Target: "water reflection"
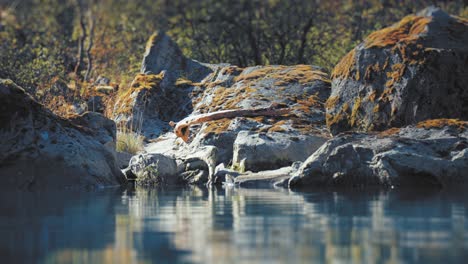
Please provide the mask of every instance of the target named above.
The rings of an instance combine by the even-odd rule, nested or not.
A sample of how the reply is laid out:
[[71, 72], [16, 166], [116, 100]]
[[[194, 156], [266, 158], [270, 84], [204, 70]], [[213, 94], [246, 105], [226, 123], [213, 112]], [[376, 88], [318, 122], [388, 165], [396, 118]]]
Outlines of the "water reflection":
[[56, 193], [29, 193], [21, 192], [0, 194], [0, 255], [4, 263], [153, 263], [222, 263], [308, 263], [312, 262], [355, 263], [419, 263], [462, 262], [468, 255], [467, 207], [468, 199], [465, 194], [433, 193], [416, 195], [410, 192], [373, 192], [351, 193], [321, 192], [297, 193], [286, 190], [224, 189], [209, 190], [194, 187], [178, 189], [156, 189], [130, 188], [85, 192], [71, 191]]

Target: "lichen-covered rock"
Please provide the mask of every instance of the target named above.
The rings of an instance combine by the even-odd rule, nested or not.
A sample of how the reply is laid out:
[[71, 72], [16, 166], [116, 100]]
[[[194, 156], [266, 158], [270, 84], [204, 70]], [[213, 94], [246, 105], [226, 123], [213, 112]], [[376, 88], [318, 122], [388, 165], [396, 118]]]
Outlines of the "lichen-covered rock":
[[[145, 148], [148, 153], [167, 155], [183, 164], [202, 164], [197, 167], [187, 166], [181, 171], [187, 181], [198, 183], [207, 178], [211, 182], [216, 165], [222, 163], [229, 164], [238, 163], [238, 159], [245, 159], [249, 169], [256, 171], [266, 168], [274, 169], [289, 165], [296, 161], [303, 161], [330, 136], [325, 123], [325, 114], [324, 103], [330, 95], [330, 81], [327, 73], [319, 67], [307, 65], [285, 66], [277, 65], [242, 68], [226, 64], [212, 65], [192, 61], [184, 57], [175, 43], [166, 34], [160, 33], [150, 39], [142, 66], [142, 73], [137, 76], [129, 90], [119, 95], [113, 110], [115, 121], [119, 124], [124, 124], [142, 132], [148, 138], [154, 142]], [[163, 133], [172, 130], [168, 126], [169, 121], [179, 121], [184, 118], [223, 110], [264, 108], [274, 105], [290, 109], [289, 114], [282, 115], [251, 117], [240, 116], [230, 119], [214, 120], [190, 127], [190, 136], [188, 143]], [[264, 138], [274, 139], [264, 144], [268, 152], [256, 157], [255, 147], [239, 138], [238, 147], [234, 148], [234, 143], [239, 136], [247, 134]], [[276, 157], [274, 151], [282, 152]]]
[[327, 123], [332, 134], [350, 130], [361, 131], [383, 130], [392, 127], [399, 127], [416, 123], [423, 120], [437, 118], [455, 118], [468, 119], [468, 77], [468, 21], [457, 17], [451, 16], [439, 9], [430, 7], [415, 15], [407, 16], [393, 26], [372, 33], [340, 61], [332, 73], [332, 93], [327, 102]]
[[115, 134], [115, 126], [111, 127], [102, 116], [87, 115], [80, 117], [82, 122], [93, 124], [89, 127], [83, 126], [83, 123], [75, 123], [55, 115], [32, 98], [29, 94], [9, 80], [0, 80], [0, 176], [2, 188], [51, 188], [114, 185], [125, 182], [125, 178], [117, 166], [113, 150], [109, 146], [105, 146], [106, 142], [112, 141]]
[[[146, 151], [163, 151], [180, 160], [187, 160], [188, 156], [196, 156], [205, 157], [210, 182], [213, 174], [214, 166], [221, 163], [230, 164], [239, 163], [241, 159], [246, 159], [247, 168], [253, 171], [258, 171], [264, 169], [274, 169], [289, 165], [296, 161], [303, 161], [328, 139], [328, 132], [325, 124], [324, 103], [330, 92], [330, 83], [326, 73], [319, 68], [307, 65], [295, 66], [259, 66], [242, 69], [235, 66], [223, 66], [205, 78], [202, 82], [185, 84], [191, 87], [192, 91], [190, 99], [193, 109], [190, 115], [195, 115], [223, 110], [236, 109], [252, 109], [270, 106], [274, 102], [292, 110], [290, 114], [270, 117], [257, 117], [253, 118], [240, 116], [232, 119], [224, 119], [207, 122], [191, 128], [191, 139], [188, 144], [174, 138], [162, 137], [148, 147]], [[203, 149], [209, 147], [216, 149], [205, 155]], [[267, 141], [260, 142], [260, 139], [271, 139]]]
[[166, 122], [162, 121], [165, 117], [163, 113], [160, 113], [168, 109], [168, 102], [164, 97], [164, 93], [160, 84], [165, 76], [163, 72], [159, 74], [148, 74], [150, 75], [141, 74], [137, 75], [133, 81], [129, 89], [118, 95], [115, 103], [113, 107], [112, 116], [114, 121], [120, 126], [125, 126], [134, 130], [142, 132], [146, 137], [151, 138], [159, 136], [164, 129], [170, 129]]
[[437, 119], [420, 122], [416, 125], [402, 128], [394, 128], [378, 133], [365, 134], [357, 133], [344, 133], [330, 140], [306, 160], [289, 182], [290, 187], [304, 187], [343, 186], [347, 187], [374, 186], [398, 186], [402, 187], [409, 186], [419, 187], [427, 185], [441, 187], [468, 183], [468, 122], [454, 119]]
[[[244, 131], [248, 131], [252, 135], [267, 138], [277, 138], [268, 143], [271, 150], [283, 147], [305, 144], [309, 146], [314, 145], [318, 146], [329, 136], [325, 125], [324, 104], [330, 92], [330, 84], [327, 74], [317, 67], [308, 65], [278, 66], [259, 66], [242, 69], [234, 66], [227, 66], [221, 69], [210, 78], [205, 79], [201, 84], [200, 94], [194, 97], [194, 114], [198, 114], [231, 109], [251, 109], [267, 107], [274, 103], [281, 105], [292, 110], [289, 115], [266, 117], [240, 117], [207, 122], [192, 130], [193, 137], [192, 146], [205, 145], [215, 145], [219, 150], [219, 161], [227, 164], [231, 162], [236, 155], [236, 163], [245, 157], [254, 155], [251, 148], [246, 146], [234, 149], [234, 141], [241, 135], [246, 135]], [[283, 153], [281, 162], [274, 158], [274, 153], [263, 153], [265, 157], [262, 162], [258, 160], [247, 160], [248, 168], [257, 171], [264, 168], [275, 169], [290, 164], [295, 161], [301, 160], [302, 155], [295, 155], [303, 152], [299, 150], [294, 155], [292, 151]], [[305, 155], [302, 160], [312, 153], [315, 149], [311, 147], [305, 150]], [[244, 145], [240, 137], [238, 146]], [[236, 153], [241, 149], [243, 153]], [[274, 142], [278, 143], [276, 147]]]
[[171, 85], [181, 76], [191, 81], [196, 82], [201, 80], [209, 74], [212, 70], [210, 67], [202, 63], [186, 58], [175, 42], [168, 36], [162, 30], [152, 35], [148, 41], [141, 68], [141, 74], [157, 74], [163, 71], [167, 71], [167, 74], [165, 82]]

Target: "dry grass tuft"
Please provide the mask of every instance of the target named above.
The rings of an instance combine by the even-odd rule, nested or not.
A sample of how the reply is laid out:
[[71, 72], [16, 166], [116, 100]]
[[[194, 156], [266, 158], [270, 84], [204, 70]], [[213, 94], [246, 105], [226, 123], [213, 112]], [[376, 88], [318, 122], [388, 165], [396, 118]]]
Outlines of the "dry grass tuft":
[[127, 152], [133, 154], [135, 154], [142, 150], [143, 150], [143, 143], [144, 137], [138, 133], [126, 128], [127, 127], [122, 127], [118, 129], [116, 137], [117, 137], [116, 142], [116, 150], [120, 152]]

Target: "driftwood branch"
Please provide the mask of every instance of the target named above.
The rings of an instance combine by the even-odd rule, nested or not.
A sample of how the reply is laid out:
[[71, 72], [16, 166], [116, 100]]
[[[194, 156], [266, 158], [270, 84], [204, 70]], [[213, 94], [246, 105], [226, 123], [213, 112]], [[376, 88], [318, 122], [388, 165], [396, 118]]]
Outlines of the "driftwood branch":
[[171, 121], [170, 124], [174, 128], [174, 132], [176, 136], [182, 138], [186, 142], [188, 141], [190, 133], [189, 129], [191, 125], [227, 118], [231, 119], [237, 117], [245, 117], [268, 116], [280, 116], [288, 113], [292, 110], [283, 106], [275, 103], [270, 106], [265, 108], [249, 109], [239, 109], [218, 111], [210, 113], [203, 114], [192, 116], [185, 118], [177, 123]]

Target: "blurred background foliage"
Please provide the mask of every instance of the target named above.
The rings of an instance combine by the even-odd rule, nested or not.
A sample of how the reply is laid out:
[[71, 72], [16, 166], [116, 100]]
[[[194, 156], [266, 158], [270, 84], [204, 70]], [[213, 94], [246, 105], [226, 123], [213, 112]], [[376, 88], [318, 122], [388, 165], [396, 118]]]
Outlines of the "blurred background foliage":
[[[101, 74], [121, 85], [127, 85], [139, 70], [147, 38], [156, 30], [165, 30], [180, 46], [186, 56], [203, 62], [216, 63], [231, 63], [242, 67], [263, 64], [315, 64], [330, 70], [342, 56], [372, 31], [390, 25], [405, 16], [430, 5], [440, 6], [449, 13], [468, 18], [468, 8], [464, 0], [452, 1], [405, 0], [344, 0], [340, 1], [328, 0], [205, 0], [201, 1], [183, 0], [0, 0], [0, 78], [9, 78], [28, 89], [45, 88], [58, 80], [65, 82], [90, 82]], [[86, 77], [88, 59], [92, 61], [90, 72]], [[89, 58], [85, 53], [89, 47]]]

